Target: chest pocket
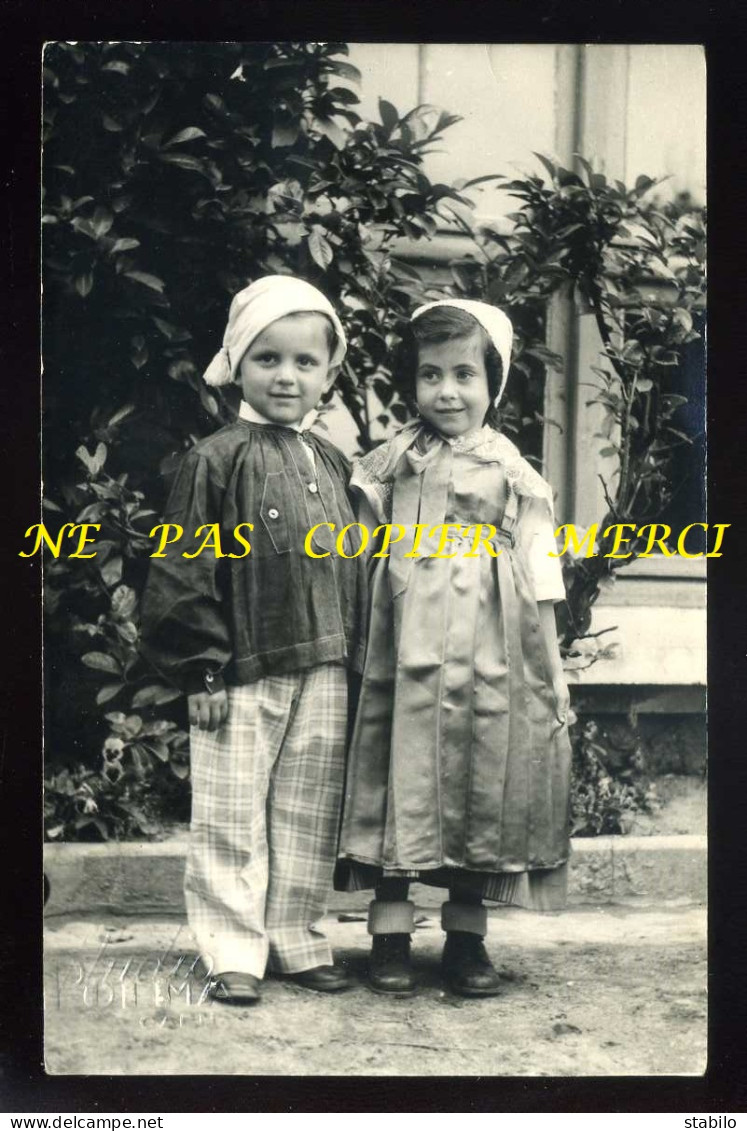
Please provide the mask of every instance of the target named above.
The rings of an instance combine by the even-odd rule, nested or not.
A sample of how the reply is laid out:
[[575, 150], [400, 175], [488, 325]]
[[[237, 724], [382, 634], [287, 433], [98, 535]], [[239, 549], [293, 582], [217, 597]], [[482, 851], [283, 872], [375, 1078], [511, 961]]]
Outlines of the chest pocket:
[[276, 553], [280, 554], [290, 552], [291, 510], [290, 494], [284, 471], [267, 473], [260, 508], [260, 518]]

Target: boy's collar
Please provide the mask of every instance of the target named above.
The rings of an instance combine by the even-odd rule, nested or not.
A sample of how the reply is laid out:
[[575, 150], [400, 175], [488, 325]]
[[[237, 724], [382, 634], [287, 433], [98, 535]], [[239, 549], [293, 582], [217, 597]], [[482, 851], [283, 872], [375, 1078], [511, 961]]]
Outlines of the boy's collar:
[[[258, 424], [273, 425], [271, 421], [252, 407], [249, 403], [242, 399], [240, 403], [239, 412], [239, 418]], [[303, 432], [309, 429], [317, 418], [317, 409], [312, 409], [297, 423], [285, 425], [274, 425], [280, 427], [287, 427], [298, 432]]]

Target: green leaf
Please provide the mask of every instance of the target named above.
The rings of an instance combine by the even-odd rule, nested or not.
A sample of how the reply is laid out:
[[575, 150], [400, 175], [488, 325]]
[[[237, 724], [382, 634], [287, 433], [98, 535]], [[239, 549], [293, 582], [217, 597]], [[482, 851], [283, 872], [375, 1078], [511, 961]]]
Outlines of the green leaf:
[[271, 144], [272, 148], [283, 148], [293, 146], [299, 137], [299, 125], [291, 119], [279, 118], [274, 121], [271, 139]]
[[379, 98], [378, 104], [380, 116], [388, 137], [394, 130], [399, 122], [399, 114], [393, 104], [383, 98]]
[[460, 190], [467, 189], [487, 182], [505, 180], [505, 176], [500, 174], [490, 174], [481, 176], [462, 182], [456, 182], [455, 187]]
[[130, 359], [134, 367], [138, 370], [144, 366], [147, 362], [149, 354], [145, 340], [142, 335], [136, 335], [131, 339], [132, 347], [130, 355]]
[[594, 175], [594, 171], [590, 163], [581, 154], [575, 153], [573, 155], [578, 164], [586, 171], [588, 177], [590, 178]]
[[335, 60], [330, 60], [324, 65], [324, 69], [332, 72], [356, 84], [360, 85], [362, 78], [361, 73], [357, 67], [347, 62]]
[[204, 131], [196, 127], [187, 127], [170, 138], [163, 146], [165, 148], [181, 144], [207, 136]]
[[556, 166], [547, 158], [541, 154], [533, 151], [533, 155], [537, 158], [547, 171], [549, 173], [551, 180], [555, 181], [556, 173]]
[[101, 69], [104, 71], [117, 73], [127, 76], [130, 71], [130, 65], [124, 61], [114, 60], [103, 65]]
[[684, 308], [677, 308], [673, 313], [673, 320], [684, 329], [690, 332], [693, 328], [693, 321], [690, 312]]
[[97, 233], [91, 220], [78, 216], [72, 220], [71, 225], [74, 230], [88, 237], [93, 240], [97, 240]]
[[75, 289], [80, 296], [86, 298], [90, 293], [93, 286], [93, 271], [89, 271], [76, 278], [74, 283]]
[[110, 429], [114, 427], [120, 423], [134, 411], [135, 406], [132, 404], [127, 404], [116, 411], [108, 421], [107, 424], [107, 428]]
[[160, 160], [164, 163], [170, 164], [182, 168], [198, 172], [210, 180], [204, 160], [190, 155], [183, 154], [161, 153]]
[[200, 400], [203, 406], [211, 416], [217, 417], [219, 413], [219, 405], [217, 400], [202, 384], [199, 390]]
[[130, 751], [136, 775], [141, 780], [146, 777], [147, 772], [150, 768], [150, 755], [146, 748], [139, 743], [135, 743], [130, 746]]
[[151, 274], [135, 270], [123, 272], [125, 276], [159, 293], [163, 292], [165, 285], [161, 279]]
[[136, 644], [139, 634], [136, 626], [130, 619], [116, 625], [118, 634], [127, 644], [132, 645]]
[[114, 657], [107, 653], [94, 651], [85, 654], [81, 657], [82, 661], [87, 667], [113, 674], [120, 674], [120, 666]]
[[345, 146], [347, 141], [347, 136], [341, 127], [331, 119], [314, 118], [314, 126], [322, 135], [327, 137], [338, 150], [342, 150]]
[[134, 696], [132, 702], [132, 708], [139, 708], [157, 705], [172, 701], [181, 695], [181, 691], [175, 688], [166, 686], [161, 684], [153, 684], [140, 689]]
[[112, 557], [101, 567], [100, 572], [102, 579], [107, 586], [111, 586], [121, 581], [123, 566], [123, 558], [119, 555]]
[[75, 820], [74, 825], [76, 831], [92, 825], [96, 827], [104, 840], [108, 840], [108, 831], [105, 824], [100, 818], [86, 815], [82, 815]]
[[420, 272], [415, 268], [408, 264], [400, 260], [392, 259], [391, 263], [391, 267], [393, 274], [421, 283], [422, 279]]
[[308, 243], [309, 251], [313, 259], [322, 270], [326, 270], [332, 262], [334, 258], [334, 253], [332, 248], [326, 238], [315, 228], [310, 234], [308, 238]]
[[113, 223], [113, 217], [111, 212], [105, 207], [97, 206], [94, 212], [92, 220], [92, 225], [97, 238], [108, 233]]
[[101, 705], [112, 699], [124, 688], [125, 684], [121, 682], [106, 684], [99, 690], [96, 696], [96, 701], [97, 705]]
[[152, 321], [166, 338], [173, 343], [182, 343], [191, 340], [192, 336], [190, 332], [183, 328], [178, 327], [167, 321], [153, 315]]
[[148, 751], [156, 756], [161, 762], [166, 763], [169, 761], [169, 746], [164, 742], [156, 739], [151, 742], [143, 744]]
[[77, 457], [86, 467], [91, 477], [95, 477], [101, 470], [104, 465], [106, 459], [107, 453], [106, 445], [100, 442], [97, 446], [95, 452], [92, 456], [82, 444], [75, 452]]
[[130, 715], [126, 717], [121, 725], [122, 733], [128, 738], [132, 738], [139, 734], [142, 730], [143, 725], [141, 717], [137, 715]]
[[134, 249], [140, 246], [140, 242], [138, 239], [130, 238], [118, 238], [115, 242], [111, 249], [111, 253], [114, 254]]

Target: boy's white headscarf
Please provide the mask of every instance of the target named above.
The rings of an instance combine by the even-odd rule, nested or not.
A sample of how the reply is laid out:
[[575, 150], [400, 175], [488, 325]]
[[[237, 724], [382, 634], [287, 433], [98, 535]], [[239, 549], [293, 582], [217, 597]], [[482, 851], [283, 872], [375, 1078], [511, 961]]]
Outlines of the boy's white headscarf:
[[269, 325], [286, 316], [299, 313], [319, 313], [325, 315], [334, 327], [336, 341], [330, 361], [331, 366], [339, 365], [345, 356], [347, 344], [343, 328], [331, 302], [316, 288], [304, 280], [291, 276], [271, 275], [259, 279], [236, 294], [231, 303], [228, 320], [223, 339], [223, 346], [210, 363], [202, 378], [209, 386], [222, 386], [233, 382], [243, 355], [252, 343]]
[[416, 309], [411, 318], [412, 322], [431, 309], [439, 307], [455, 307], [468, 313], [478, 321], [493, 342], [502, 362], [502, 379], [498, 393], [494, 400], [495, 406], [500, 402], [505, 386], [509, 369], [513, 336], [512, 323], [504, 312], [495, 306], [480, 301], [456, 299], [433, 301]]

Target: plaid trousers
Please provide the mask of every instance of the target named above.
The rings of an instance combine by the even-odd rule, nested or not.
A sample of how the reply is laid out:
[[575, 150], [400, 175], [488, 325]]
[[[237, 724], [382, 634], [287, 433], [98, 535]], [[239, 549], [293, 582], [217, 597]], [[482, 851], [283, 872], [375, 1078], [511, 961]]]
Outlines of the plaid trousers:
[[214, 972], [242, 971], [261, 978], [267, 968], [289, 974], [332, 962], [330, 946], [316, 923], [325, 914], [335, 864], [344, 775], [347, 710], [347, 671], [339, 664], [324, 664], [305, 671], [262, 678], [253, 683], [228, 689], [228, 719], [218, 731], [191, 730], [192, 820], [185, 884], [188, 919], [204, 959]]

